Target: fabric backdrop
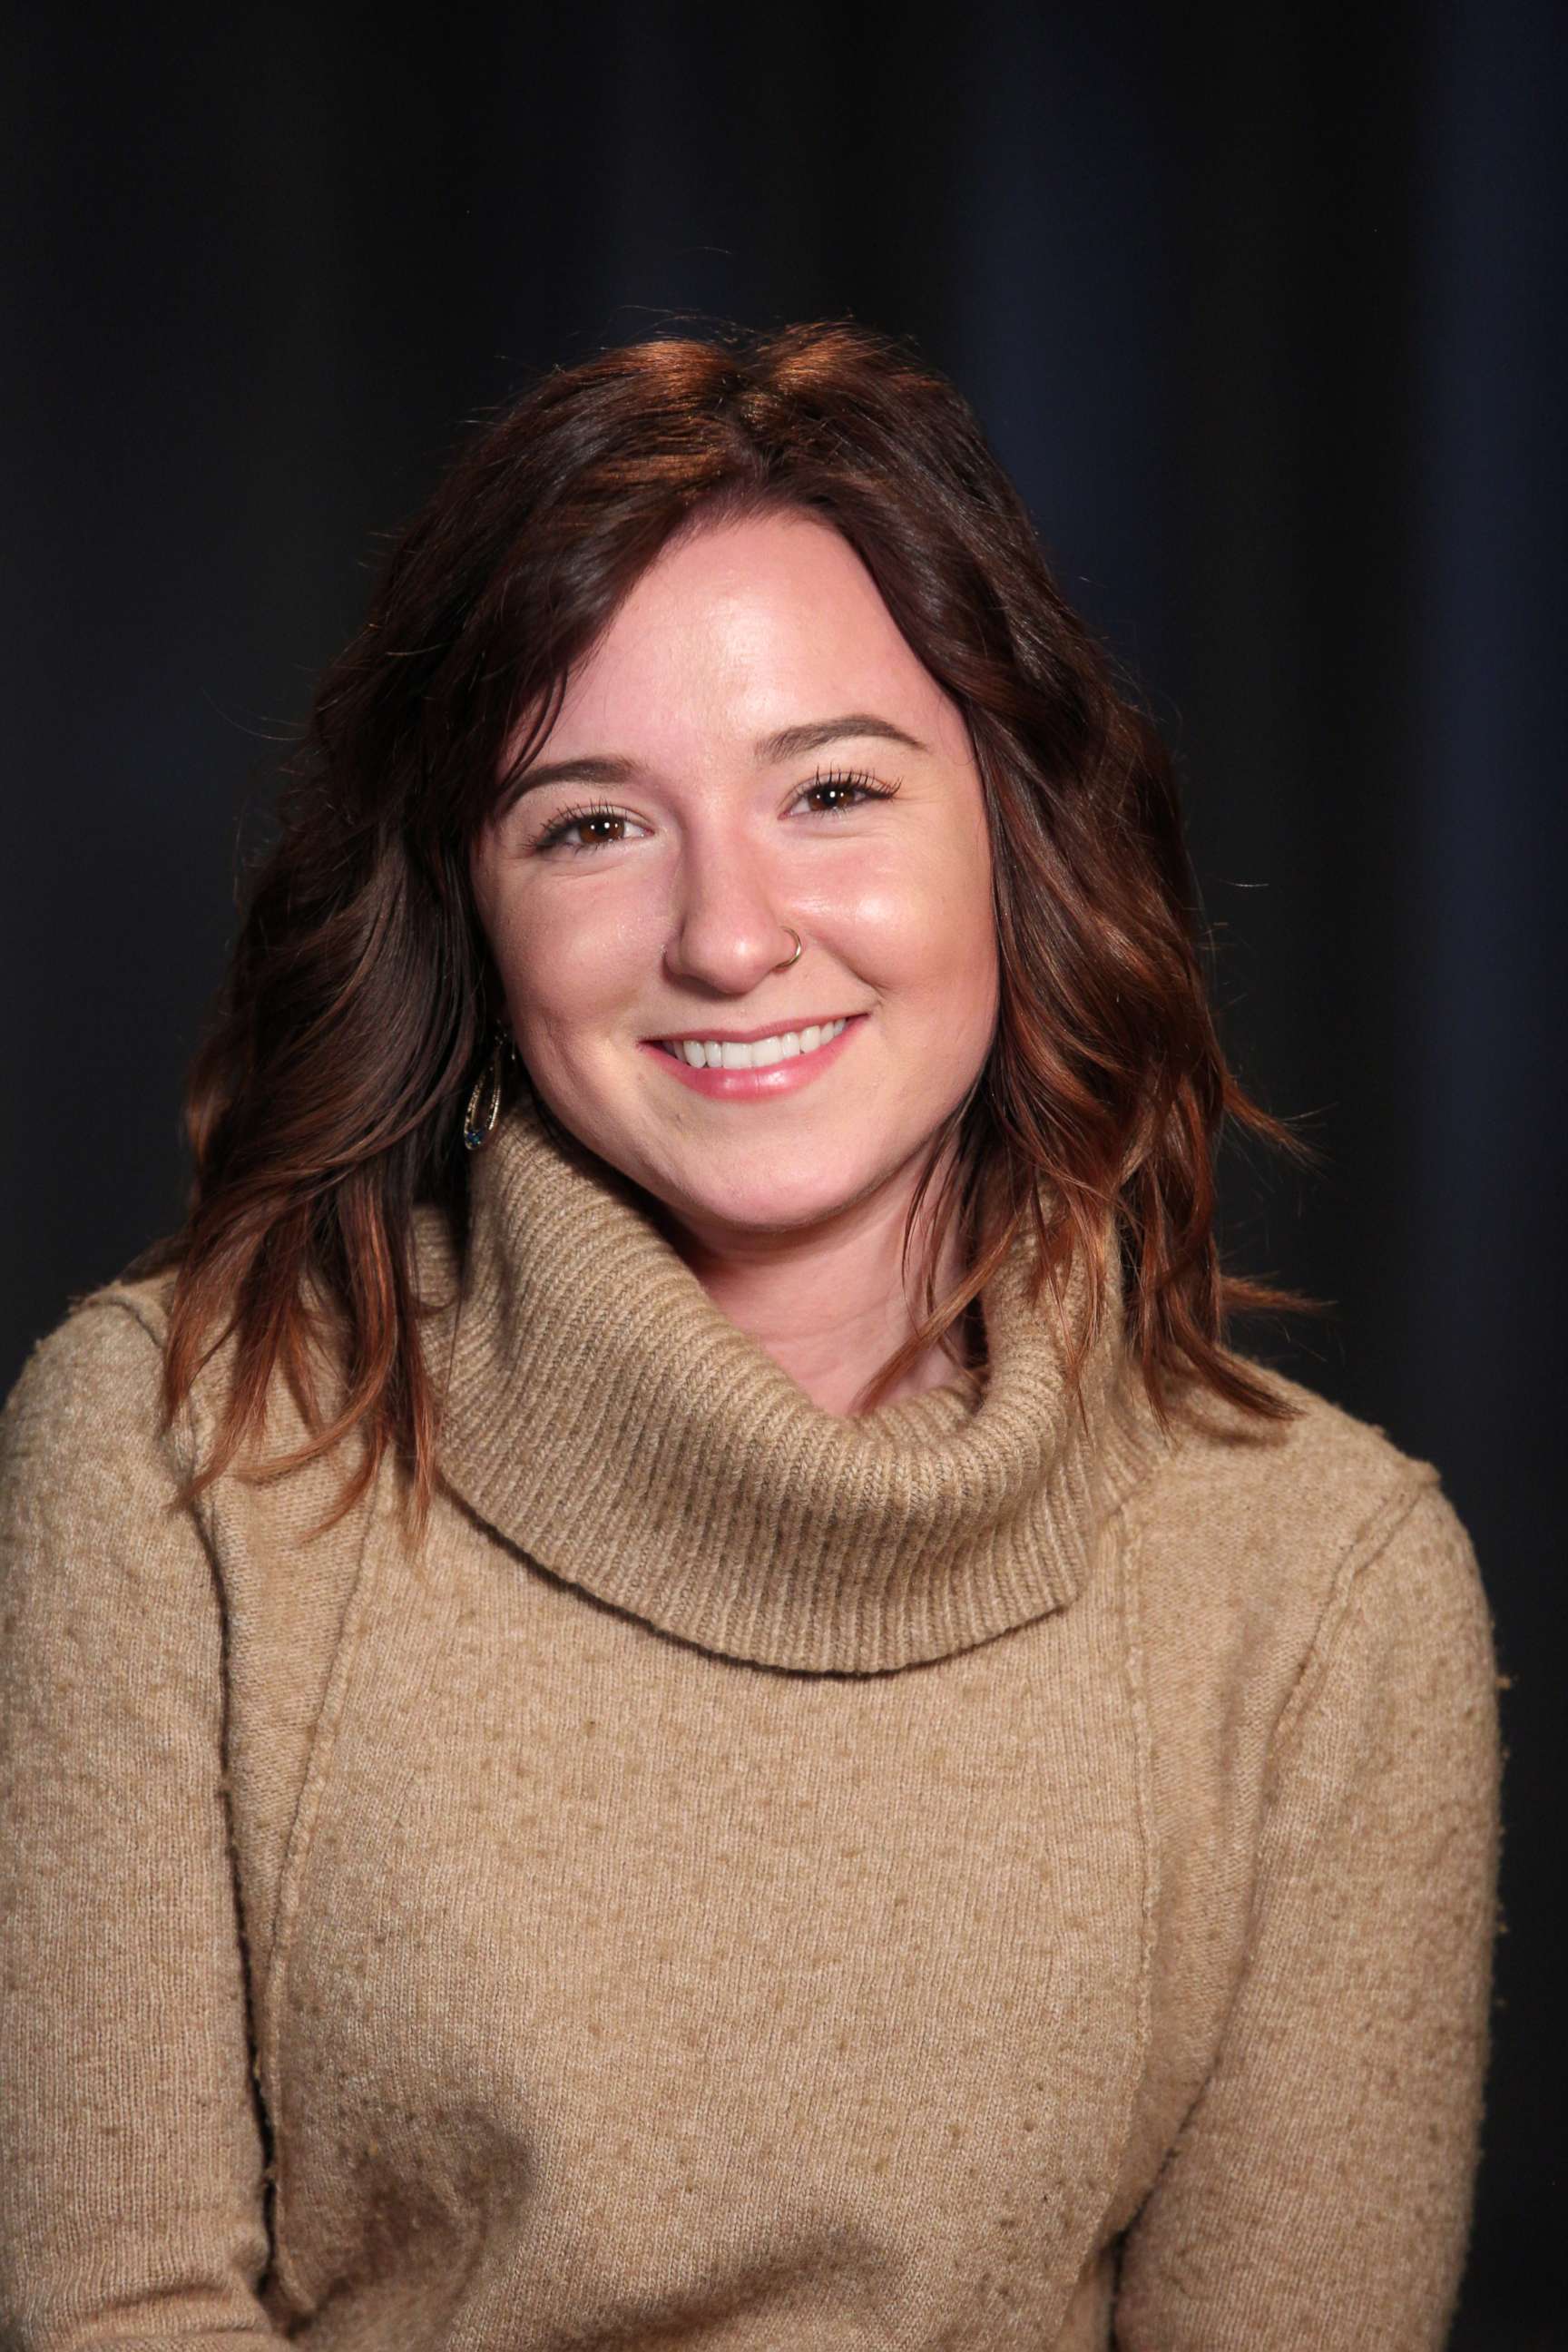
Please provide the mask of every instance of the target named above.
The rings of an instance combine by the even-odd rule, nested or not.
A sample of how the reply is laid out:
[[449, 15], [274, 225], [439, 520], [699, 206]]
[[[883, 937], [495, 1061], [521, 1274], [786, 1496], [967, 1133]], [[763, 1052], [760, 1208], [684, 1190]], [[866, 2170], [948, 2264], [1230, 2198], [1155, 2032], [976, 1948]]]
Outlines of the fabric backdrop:
[[238, 845], [263, 839], [276, 747], [302, 714], [312, 674], [357, 619], [377, 545], [418, 501], [466, 419], [545, 364], [668, 326], [848, 314], [917, 341], [970, 394], [1024, 490], [1068, 592], [1134, 673], [1181, 756], [1229, 1048], [1247, 1084], [1327, 1153], [1321, 1177], [1226, 1155], [1225, 1237], [1236, 1261], [1337, 1302], [1332, 1320], [1241, 1339], [1437, 1465], [1476, 1543], [1499, 1623], [1510, 1768], [1496, 2046], [1477, 2234], [1456, 2346], [1563, 2343], [1561, 2010], [1548, 2005], [1564, 1890], [1558, 1758], [1563, 1255], [1549, 1222], [1563, 1193], [1564, 787], [1559, 761], [1564, 168], [1559, 10], [1545, 0], [1367, 8], [1258, 0], [1035, 8], [980, 0], [942, 14], [805, 0], [787, 12], [588, 0], [575, 8], [280, 6], [14, 12], [0, 105], [6, 204], [6, 789], [4, 1382], [38, 1333], [178, 1214], [184, 1180], [176, 1091], [230, 933]]

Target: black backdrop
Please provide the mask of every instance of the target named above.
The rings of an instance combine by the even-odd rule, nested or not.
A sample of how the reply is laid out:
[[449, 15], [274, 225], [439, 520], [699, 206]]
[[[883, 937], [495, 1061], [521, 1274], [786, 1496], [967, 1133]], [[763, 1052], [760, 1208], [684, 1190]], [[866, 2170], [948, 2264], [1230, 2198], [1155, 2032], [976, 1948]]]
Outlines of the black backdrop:
[[184, 1178], [176, 1090], [232, 927], [237, 829], [263, 835], [277, 742], [301, 716], [312, 674], [357, 617], [378, 541], [418, 500], [466, 418], [546, 363], [687, 319], [758, 323], [846, 312], [918, 341], [972, 396], [1028, 499], [1068, 592], [1140, 677], [1184, 765], [1194, 857], [1219, 940], [1224, 1034], [1244, 1079], [1330, 1155], [1321, 1178], [1226, 1156], [1225, 1236], [1235, 1260], [1338, 1302], [1331, 1323], [1244, 1332], [1242, 1341], [1435, 1462], [1477, 1545], [1499, 1624], [1510, 1767], [1494, 2059], [1475, 2247], [1455, 2345], [1568, 2345], [1556, 1948], [1564, 1877], [1554, 1750], [1563, 1286], [1548, 1217], [1563, 1176], [1564, 798], [1552, 691], [1562, 674], [1563, 163], [1559, 10], [1547, 0], [1462, 0], [1377, 9], [1257, 0], [1034, 9], [974, 0], [942, 15], [805, 0], [787, 12], [588, 0], [574, 9], [336, 7], [315, 5], [14, 15], [0, 110], [7, 192], [5, 652], [5, 1273], [1, 1381], [66, 1305], [177, 1218]]

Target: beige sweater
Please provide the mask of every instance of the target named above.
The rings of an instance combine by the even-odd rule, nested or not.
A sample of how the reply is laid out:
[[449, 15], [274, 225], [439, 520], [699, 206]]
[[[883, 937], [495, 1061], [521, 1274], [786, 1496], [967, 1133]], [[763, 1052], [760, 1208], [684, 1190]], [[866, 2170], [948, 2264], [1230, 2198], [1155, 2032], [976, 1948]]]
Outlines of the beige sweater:
[[632, 1202], [513, 1114], [474, 1169], [474, 1248], [466, 1290], [429, 1329], [449, 1379], [446, 1492], [416, 1556], [399, 1539], [388, 1486], [333, 1535], [300, 1542], [335, 1490], [336, 1468], [214, 1491], [193, 1517], [168, 1504], [192, 1432], [156, 1436], [162, 1286], [136, 1282], [99, 1292], [37, 1349], [6, 1411], [0, 1592], [0, 2342], [11, 2352], [294, 2340], [319, 2352], [607, 2352], [613, 2347], [1305, 2352], [1440, 2344], [1464, 2254], [1486, 2058], [1500, 1761], [1490, 1624], [1471, 1548], [1431, 1468], [1303, 1389], [1282, 1434], [1213, 1408], [1160, 1439], [1108, 1327], [1092, 1357], [1086, 1429], [1065, 1408], [1058, 1339], [1009, 1269], [985, 1300], [994, 1370], [979, 1401], [942, 1391], [857, 1422], [824, 1414], [718, 1310]]

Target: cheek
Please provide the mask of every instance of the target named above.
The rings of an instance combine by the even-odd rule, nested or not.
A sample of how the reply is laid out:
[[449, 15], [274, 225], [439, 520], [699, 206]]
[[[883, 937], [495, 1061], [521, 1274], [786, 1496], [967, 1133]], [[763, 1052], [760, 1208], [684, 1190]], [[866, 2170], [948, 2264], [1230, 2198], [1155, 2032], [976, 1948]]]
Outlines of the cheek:
[[585, 882], [583, 887], [517, 892], [504, 906], [490, 936], [520, 1045], [529, 1035], [567, 1038], [574, 1030], [619, 1008], [632, 993], [647, 963], [648, 922], [645, 912], [626, 898]]
[[966, 1030], [989, 1026], [997, 994], [997, 960], [989, 859], [978, 856], [968, 839], [949, 844], [948, 850], [913, 863], [889, 861], [864, 868], [840, 903], [844, 949], [871, 984], [926, 1013], [941, 1009], [943, 1018]]

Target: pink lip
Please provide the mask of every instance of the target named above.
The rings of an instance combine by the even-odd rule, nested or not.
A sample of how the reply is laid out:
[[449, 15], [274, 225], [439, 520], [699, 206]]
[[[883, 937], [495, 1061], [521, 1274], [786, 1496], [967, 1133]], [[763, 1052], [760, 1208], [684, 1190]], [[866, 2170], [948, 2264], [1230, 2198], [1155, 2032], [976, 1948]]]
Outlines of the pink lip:
[[[639, 1050], [653, 1056], [665, 1070], [693, 1091], [720, 1099], [769, 1098], [795, 1092], [810, 1083], [837, 1059], [858, 1034], [866, 1015], [848, 1015], [845, 1029], [835, 1039], [810, 1054], [795, 1056], [760, 1069], [697, 1069], [654, 1041], [641, 1041]], [[715, 1042], [750, 1042], [755, 1037], [782, 1033], [766, 1028], [746, 1033], [704, 1031]]]

